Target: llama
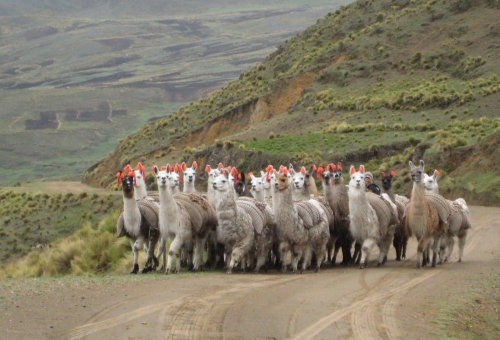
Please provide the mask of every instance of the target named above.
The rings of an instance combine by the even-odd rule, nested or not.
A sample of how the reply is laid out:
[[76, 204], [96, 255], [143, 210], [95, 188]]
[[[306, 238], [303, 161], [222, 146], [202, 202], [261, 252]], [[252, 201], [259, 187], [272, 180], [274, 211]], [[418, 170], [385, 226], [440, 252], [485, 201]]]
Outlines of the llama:
[[187, 167], [186, 163], [182, 162], [181, 166], [183, 173], [183, 183], [184, 181], [183, 192], [186, 193], [197, 193], [197, 191], [195, 187], [196, 171], [197, 167], [197, 161], [193, 162], [191, 167]]
[[394, 170], [390, 170], [390, 172], [381, 172], [381, 177], [382, 187], [385, 192], [390, 200], [397, 206], [398, 216], [400, 222], [397, 226], [395, 232], [393, 241], [393, 245], [396, 251], [396, 261], [400, 261], [406, 258], [406, 252], [408, 237], [405, 225], [404, 214], [405, 208], [408, 204], [409, 200], [407, 197], [395, 194], [392, 188], [392, 181], [395, 174]]
[[250, 215], [242, 208], [237, 205], [235, 199], [233, 182], [229, 177], [229, 171], [225, 168], [213, 182], [213, 187], [215, 190], [216, 203], [215, 204], [218, 222], [217, 231], [217, 239], [225, 245], [227, 274], [231, 274], [234, 267], [240, 262], [244, 271], [246, 267], [246, 256], [253, 246], [254, 240], [254, 229]]
[[[159, 207], [154, 201], [144, 198], [136, 200], [134, 196], [135, 178], [135, 171], [121, 172], [116, 173], [117, 181], [117, 186], [122, 185], [122, 189], [124, 208], [117, 221], [117, 233], [118, 237], [126, 236], [130, 241], [134, 258], [131, 274], [137, 274], [139, 269], [138, 262], [138, 252], [144, 247], [147, 252], [147, 257], [146, 264], [142, 271], [144, 273], [156, 269], [159, 263], [157, 259], [154, 255], [154, 249], [159, 239], [160, 234], [158, 224], [158, 219]], [[128, 166], [124, 170], [131, 170]]]
[[377, 195], [366, 191], [366, 187], [364, 179], [365, 168], [362, 164], [357, 172], [353, 165], [350, 169], [351, 178], [349, 184], [349, 201], [350, 223], [349, 228], [355, 241], [362, 245], [361, 250], [360, 268], [362, 269], [367, 266], [370, 253], [374, 245], [377, 244], [380, 250], [378, 266], [384, 264], [395, 231], [391, 227], [391, 218], [388, 216], [384, 218], [383, 214], [379, 213], [385, 207], [391, 213], [385, 202]]
[[[462, 197], [453, 201], [447, 200], [450, 207], [450, 215], [447, 233], [442, 236], [440, 247], [440, 258], [439, 265], [447, 261], [452, 253], [455, 241], [453, 237], [457, 237], [459, 242], [459, 257], [458, 262], [462, 262], [463, 252], [468, 232], [471, 227], [470, 220], [470, 213], [465, 200]], [[432, 177], [424, 173], [424, 185], [426, 190], [426, 194], [432, 193], [439, 194], [439, 186], [437, 180], [440, 174], [438, 170], [434, 170]]]
[[258, 201], [265, 204], [266, 202], [265, 197], [265, 193], [263, 183], [263, 176], [260, 177], [256, 177], [253, 173], [254, 172], [250, 172], [249, 174], [248, 172], [248, 177], [250, 177], [251, 181], [251, 192], [254, 198]]
[[437, 254], [438, 253], [440, 237], [445, 232], [445, 225], [440, 219], [437, 208], [429, 200], [426, 194], [423, 180], [424, 168], [424, 163], [421, 159], [419, 167], [415, 166], [410, 160], [409, 163], [411, 178], [413, 185], [410, 201], [405, 212], [406, 223], [410, 236], [415, 235], [418, 241], [417, 254], [417, 268], [421, 268], [421, 264], [426, 265], [426, 262], [422, 263], [424, 250], [426, 250], [428, 243], [432, 240], [433, 253], [432, 266], [435, 267]]
[[180, 174], [182, 170], [181, 165], [177, 164], [173, 167], [173, 171], [167, 172], [167, 180], [173, 194], [181, 192], [180, 191], [180, 187], [179, 189], [181, 175]]
[[[305, 167], [300, 168], [299, 172], [296, 172], [290, 163], [289, 170], [290, 174], [293, 185], [292, 193], [294, 201], [310, 200], [311, 196], [316, 197], [318, 196], [318, 192], [315, 183], [314, 179], [311, 175], [311, 173], [306, 171]], [[313, 171], [317, 168], [313, 167], [310, 169]]]
[[[321, 166], [318, 170], [318, 174], [322, 177], [323, 192], [332, 210], [335, 217], [335, 226], [331, 241], [328, 258], [334, 266], [335, 264], [337, 255], [339, 250], [342, 249], [342, 265], [347, 266], [352, 259], [351, 250], [354, 240], [349, 230], [349, 202], [348, 189], [344, 183], [342, 175], [342, 166], [340, 163], [336, 164], [331, 163], [327, 165], [325, 171]], [[334, 246], [333, 257], [331, 252]]]
[[470, 220], [470, 212], [465, 200], [463, 198], [459, 198], [454, 201], [448, 201], [451, 207], [452, 211], [450, 218], [448, 232], [443, 237], [440, 253], [440, 263], [447, 261], [452, 253], [455, 241], [454, 242], [454, 237], [458, 237], [459, 249], [458, 262], [462, 262], [463, 252], [467, 237], [468, 231], [472, 227]]
[[424, 174], [424, 186], [427, 191], [436, 193], [437, 195], [439, 192], [439, 187], [437, 181], [438, 178], [440, 174], [438, 170], [434, 170], [433, 174], [434, 175], [430, 176], [425, 173]]
[[245, 175], [242, 173], [238, 173], [235, 167], [232, 169], [235, 170], [234, 187], [234, 189], [238, 197], [249, 197], [253, 198], [253, 196], [246, 186], [246, 182]]
[[296, 274], [299, 260], [303, 258], [301, 273], [305, 270], [310, 262], [312, 253], [309, 248], [313, 250], [316, 256], [317, 261], [316, 266], [316, 272], [318, 272], [326, 252], [326, 247], [329, 237], [328, 217], [317, 201], [313, 200], [294, 203], [292, 197], [292, 190], [287, 169], [282, 168], [280, 173], [274, 170], [276, 178], [274, 200], [275, 203], [274, 210], [277, 227], [277, 231], [279, 242], [279, 250], [281, 262], [281, 271], [286, 273], [286, 265], [285, 261], [287, 253], [291, 250], [292, 256], [291, 264], [293, 272]]
[[[167, 180], [168, 172], [172, 171], [170, 165], [160, 171], [157, 166], [153, 166], [153, 170], [156, 176], [159, 191], [160, 201], [160, 210], [159, 219], [160, 231], [164, 240], [168, 237], [173, 238], [168, 254], [168, 259], [165, 274], [171, 273], [172, 263], [175, 255], [176, 264], [174, 273], [178, 273], [181, 266], [180, 261], [181, 249], [186, 249], [189, 254], [188, 259], [192, 259], [193, 270], [197, 271], [203, 267], [203, 256], [204, 246], [209, 230], [216, 224], [215, 213], [213, 209], [206, 199], [199, 195], [188, 193], [178, 193], [173, 195]], [[193, 258], [193, 248], [195, 253]]]

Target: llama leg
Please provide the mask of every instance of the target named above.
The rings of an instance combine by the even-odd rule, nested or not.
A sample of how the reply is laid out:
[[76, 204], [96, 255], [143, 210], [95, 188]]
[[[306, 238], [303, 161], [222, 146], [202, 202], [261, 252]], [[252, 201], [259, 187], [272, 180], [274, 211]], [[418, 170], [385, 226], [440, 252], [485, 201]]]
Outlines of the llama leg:
[[454, 238], [451, 234], [448, 239], [447, 245], [447, 249], [445, 261], [448, 261], [450, 258], [454, 248], [455, 240], [454, 242]]
[[166, 239], [164, 239], [163, 236], [160, 240], [160, 243], [157, 255], [158, 258], [162, 257], [162, 265], [160, 269], [161, 270], [165, 270], [166, 262]]
[[143, 248], [144, 244], [144, 242], [142, 238], [140, 237], [133, 243], [132, 247], [134, 258], [134, 265], [131, 274], [137, 274], [139, 270], [138, 261], [139, 251]]
[[379, 267], [385, 264], [387, 260], [387, 255], [393, 240], [393, 235], [389, 234], [385, 237], [385, 238], [381, 240], [380, 247], [379, 259], [377, 267], [378, 266]]
[[402, 249], [401, 235], [395, 235], [393, 241], [393, 245], [395, 249], [396, 253], [396, 261], [401, 261]]
[[303, 257], [302, 270], [302, 271], [306, 270], [310, 267], [313, 253], [312, 255], [313, 250], [311, 246], [312, 245], [306, 245], [304, 249]]
[[204, 243], [205, 245], [208, 234], [207, 236], [201, 237], [196, 237], [195, 242], [195, 250], [193, 268], [194, 271], [199, 271], [197, 270], [203, 269], [203, 261]]
[[429, 237], [426, 235], [420, 239], [418, 244], [417, 251], [417, 263], [416, 267], [419, 268], [420, 268], [423, 263], [423, 253], [427, 248], [427, 246], [429, 242]]
[[408, 240], [408, 238], [405, 234], [405, 236], [403, 236], [402, 247], [402, 259], [406, 259], [406, 252]]
[[279, 247], [279, 251], [281, 268], [281, 272], [284, 273], [286, 272], [286, 257], [289, 250], [290, 246], [288, 242], [282, 241], [284, 242], [280, 242]]
[[353, 258], [355, 262], [356, 265], [359, 265], [361, 261], [361, 250], [362, 246], [361, 243], [356, 242], [355, 244], [355, 248]]
[[[292, 258], [291, 262], [292, 266], [292, 270], [294, 274], [297, 272], [298, 266], [298, 262], [303, 258], [304, 254], [304, 246], [294, 245], [292, 247]], [[307, 264], [305, 260], [305, 258], [302, 264], [302, 268], [300, 273], [304, 273], [303, 272], [306, 268]]]
[[438, 257], [441, 241], [441, 237], [439, 236], [435, 237], [432, 245], [433, 254], [432, 261], [432, 267], [436, 267], [437, 259], [437, 255]]
[[183, 242], [183, 241], [180, 237], [176, 235], [171, 244], [170, 247], [168, 254], [167, 267], [165, 273], [166, 274], [168, 274], [172, 272], [172, 262], [175, 256], [176, 264], [174, 273], [179, 273], [180, 269], [180, 253]]
[[466, 242], [468, 230], [464, 230], [463, 232], [459, 233], [458, 238], [459, 255], [458, 262], [462, 262], [463, 253], [464, 251], [464, 247]]
[[326, 247], [325, 245], [321, 245], [317, 247], [316, 246], [315, 252], [318, 260], [316, 266], [315, 273], [319, 272], [322, 261], [325, 256], [326, 252]]
[[158, 242], [158, 235], [152, 235], [148, 238], [147, 257], [146, 266], [143, 268], [142, 273], [146, 273], [151, 271], [155, 271], [159, 263], [157, 258], [154, 253], [155, 247]]
[[363, 243], [361, 249], [361, 256], [360, 269], [362, 269], [366, 267], [368, 263], [368, 259], [372, 249], [376, 242], [372, 239], [366, 239]]

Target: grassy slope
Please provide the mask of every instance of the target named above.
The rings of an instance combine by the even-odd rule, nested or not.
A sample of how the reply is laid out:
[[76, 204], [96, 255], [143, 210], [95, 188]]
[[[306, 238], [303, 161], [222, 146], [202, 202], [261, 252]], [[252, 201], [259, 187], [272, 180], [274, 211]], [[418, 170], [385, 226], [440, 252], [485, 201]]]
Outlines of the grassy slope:
[[[363, 154], [356, 161], [369, 162], [373, 170], [404, 164], [413, 154], [413, 148], [402, 155], [384, 160], [371, 159], [388, 145], [409, 142], [420, 151], [433, 157], [432, 167], [446, 167], [448, 174], [458, 166], [439, 162], [439, 156], [451, 150], [470, 148], [496, 131], [499, 124], [496, 107], [500, 97], [500, 54], [497, 43], [500, 32], [498, 3], [492, 1], [399, 1], [360, 1], [329, 14], [302, 33], [289, 40], [263, 61], [241, 74], [240, 78], [206, 98], [182, 108], [175, 115], [145, 126], [139, 133], [127, 137], [114, 152], [86, 173], [85, 180], [94, 185], [112, 185], [111, 172], [129, 162], [162, 163], [196, 159], [216, 163], [228, 154], [213, 151], [225, 148], [203, 149], [213, 144], [223, 146], [217, 139], [234, 140], [240, 147], [242, 156], [230, 162], [246, 171], [259, 169], [263, 164], [243, 164], [242, 160], [256, 152], [271, 162], [276, 153], [302, 165], [318, 162], [357, 159], [351, 153]], [[494, 188], [496, 197], [500, 192]]]
[[[55, 0], [41, 2], [0, 0], [1, 15], [0, 28], [0, 101], [2, 105], [0, 116], [0, 156], [4, 161], [0, 167], [1, 171], [12, 174], [0, 180], [0, 185], [11, 185], [17, 182], [40, 178], [80, 180], [84, 170], [108, 154], [121, 139], [135, 132], [151, 118], [166, 116], [188, 102], [202, 98], [228, 81], [237, 78], [239, 73], [275, 49], [283, 40], [310, 25], [319, 15], [348, 1], [342, 0], [333, 5], [328, 1], [317, 1], [312, 4], [302, 0], [265, 2], [245, 1], [232, 2], [222, 1], [141, 1], [86, 2]], [[105, 123], [67, 122], [62, 111], [69, 109], [96, 109], [101, 103], [109, 103], [113, 109], [128, 109], [127, 118], [113, 117]], [[25, 119], [39, 119], [39, 111], [58, 110], [59, 130], [25, 131]]]

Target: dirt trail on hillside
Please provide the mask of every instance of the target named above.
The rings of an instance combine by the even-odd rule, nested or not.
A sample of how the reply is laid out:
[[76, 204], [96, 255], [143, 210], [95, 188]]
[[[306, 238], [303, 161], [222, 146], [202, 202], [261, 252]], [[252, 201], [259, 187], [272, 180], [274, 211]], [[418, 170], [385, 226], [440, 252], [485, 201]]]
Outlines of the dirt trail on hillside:
[[[307, 273], [300, 275], [282, 274], [272, 271], [266, 274], [240, 274], [226, 275], [220, 272], [188, 273], [166, 277], [158, 273], [148, 274], [151, 279], [140, 283], [111, 283], [94, 287], [59, 287], [56, 292], [30, 297], [17, 297], [2, 303], [7, 307], [0, 320], [0, 339], [244, 339], [435, 339], [438, 326], [430, 321], [423, 301], [432, 296], [448, 296], [461, 286], [449, 284], [463, 275], [471, 275], [486, 268], [498, 268], [498, 254], [497, 245], [500, 238], [500, 208], [471, 207], [473, 228], [470, 232], [464, 254], [464, 262], [457, 263], [457, 246], [450, 262], [435, 268], [415, 269], [416, 240], [412, 239], [409, 244], [407, 260], [396, 263], [394, 249], [390, 251], [388, 264], [382, 268], [376, 268], [377, 251], [372, 252], [369, 268], [363, 269], [325, 266], [319, 274]], [[0, 292], [3, 297], [8, 292]]]

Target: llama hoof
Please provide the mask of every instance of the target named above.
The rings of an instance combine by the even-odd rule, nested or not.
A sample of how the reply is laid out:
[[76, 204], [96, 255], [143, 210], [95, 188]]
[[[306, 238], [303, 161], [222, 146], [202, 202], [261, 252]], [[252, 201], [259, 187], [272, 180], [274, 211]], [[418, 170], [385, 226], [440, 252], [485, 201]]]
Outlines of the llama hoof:
[[163, 264], [160, 269], [160, 271], [164, 271], [165, 270], [165, 266]]
[[137, 274], [139, 270], [139, 268], [138, 264], [134, 264], [133, 270], [129, 273], [132, 274]]
[[401, 261], [401, 258], [396, 258], [396, 261]]
[[181, 270], [176, 268], [173, 272], [174, 274], [178, 274], [180, 271]]
[[462, 259], [460, 259], [456, 262], [462, 262]]
[[226, 273], [228, 275], [232, 274], [232, 270], [227, 270]]
[[379, 267], [382, 267], [383, 264], [382, 263], [378, 263], [377, 266], [377, 267], [381, 268]]
[[315, 270], [315, 273], [319, 273], [320, 269], [318, 266]]

